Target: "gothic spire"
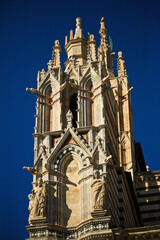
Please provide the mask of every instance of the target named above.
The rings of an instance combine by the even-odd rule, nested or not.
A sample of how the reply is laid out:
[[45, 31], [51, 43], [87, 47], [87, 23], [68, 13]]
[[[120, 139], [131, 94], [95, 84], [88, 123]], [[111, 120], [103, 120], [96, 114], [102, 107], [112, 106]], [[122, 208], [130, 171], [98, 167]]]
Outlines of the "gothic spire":
[[108, 66], [107, 62], [107, 58], [108, 44], [107, 38], [106, 34], [107, 36], [108, 31], [105, 25], [105, 21], [104, 17], [102, 17], [100, 22], [101, 26], [99, 32], [99, 33], [101, 37], [100, 45], [98, 49], [98, 60], [100, 61], [104, 61], [106, 65], [107, 66]]

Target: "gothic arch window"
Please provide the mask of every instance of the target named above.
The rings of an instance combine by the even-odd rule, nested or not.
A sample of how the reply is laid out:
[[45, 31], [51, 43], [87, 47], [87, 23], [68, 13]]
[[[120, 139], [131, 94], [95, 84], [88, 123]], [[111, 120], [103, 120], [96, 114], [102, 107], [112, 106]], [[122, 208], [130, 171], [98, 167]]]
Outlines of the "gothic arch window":
[[94, 123], [94, 101], [93, 96], [94, 98], [93, 94], [93, 91], [94, 89], [92, 85], [91, 85], [90, 89], [91, 95], [90, 96], [91, 100], [90, 105], [90, 114], [91, 118], [90, 116], [90, 122], [93, 127]]
[[93, 126], [94, 124], [94, 101], [93, 96], [94, 98], [93, 93], [94, 89], [91, 81], [89, 81], [86, 86], [87, 88], [87, 99], [86, 114], [86, 121], [87, 119], [86, 124], [88, 126]]
[[78, 109], [77, 100], [77, 93], [75, 93], [71, 95], [69, 101], [69, 108], [71, 111], [73, 115], [73, 120], [72, 121], [73, 127], [77, 128], [77, 107]]
[[45, 111], [45, 115], [44, 113], [45, 116], [44, 121], [45, 119], [44, 126], [44, 131], [51, 131], [52, 129], [52, 111], [51, 100], [50, 100], [52, 93], [51, 85], [50, 85], [46, 88], [45, 95], [49, 97], [47, 98], [46, 96], [46, 103], [44, 111]]

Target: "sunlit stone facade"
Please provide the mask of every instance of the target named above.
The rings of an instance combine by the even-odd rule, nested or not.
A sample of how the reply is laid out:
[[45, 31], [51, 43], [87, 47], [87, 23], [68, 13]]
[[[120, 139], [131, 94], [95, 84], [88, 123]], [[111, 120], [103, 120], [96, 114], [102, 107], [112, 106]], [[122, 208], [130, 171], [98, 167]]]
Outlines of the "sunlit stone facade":
[[[48, 64], [48, 71], [39, 71], [37, 79], [37, 89], [27, 88], [29, 92], [36, 93], [37, 99], [34, 141], [34, 160], [33, 167], [23, 167], [33, 174], [33, 189], [29, 196], [29, 224], [27, 228], [30, 240], [37, 239], [43, 240], [62, 239], [124, 239], [140, 239], [160, 239], [160, 171], [150, 172], [146, 167], [140, 143], [134, 143], [131, 96], [132, 88], [129, 84], [128, 77], [122, 52], [118, 52], [118, 59], [112, 51], [112, 43], [108, 41], [104, 17], [100, 22], [100, 46], [96, 49], [96, 42], [93, 34], [88, 33], [88, 40], [84, 39], [81, 24], [81, 18], [76, 18], [76, 31], [70, 30], [70, 36], [65, 36], [65, 49], [67, 56], [64, 73], [62, 69], [60, 59], [61, 46], [57, 39], [53, 48], [52, 57]], [[117, 65], [117, 71], [114, 70]]]

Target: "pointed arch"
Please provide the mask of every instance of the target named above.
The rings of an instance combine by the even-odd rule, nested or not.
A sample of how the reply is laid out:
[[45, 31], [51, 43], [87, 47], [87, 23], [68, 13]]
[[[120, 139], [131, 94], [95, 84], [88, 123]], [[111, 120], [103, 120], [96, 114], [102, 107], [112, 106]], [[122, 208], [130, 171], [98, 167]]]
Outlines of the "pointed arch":
[[80, 224], [82, 218], [81, 215], [81, 210], [82, 206], [81, 199], [81, 187], [80, 183], [81, 177], [80, 171], [85, 167], [90, 164], [86, 154], [83, 149], [76, 145], [70, 144], [65, 146], [59, 151], [55, 157], [50, 163], [51, 168], [57, 171], [57, 183], [58, 181], [57, 190], [57, 194], [58, 198], [57, 203], [57, 213], [58, 218], [57, 220], [58, 224], [68, 227], [73, 226]]
[[51, 81], [49, 78], [46, 82], [41, 85], [39, 90], [40, 94], [38, 101], [39, 103], [39, 107], [41, 115], [39, 117], [39, 126], [40, 132], [50, 131], [50, 119], [52, 107], [51, 106], [51, 100], [52, 90]]
[[89, 159], [89, 157], [87, 153], [80, 147], [76, 145], [72, 144], [68, 144], [59, 150], [55, 156], [50, 161], [51, 167], [53, 170], [57, 170], [59, 172], [63, 173], [64, 171], [64, 167], [66, 163], [67, 162], [65, 162], [68, 156], [68, 155], [72, 155], [72, 157], [76, 159], [78, 161], [79, 167], [81, 170], [84, 166], [88, 166], [90, 164]]
[[90, 73], [81, 83], [81, 87], [83, 90], [81, 92], [80, 98], [81, 104], [81, 108], [83, 113], [81, 118], [82, 124], [82, 126], [90, 126], [94, 125], [94, 88], [94, 84], [92, 80]]
[[[53, 127], [53, 125], [59, 126], [60, 124], [60, 117], [54, 119], [54, 113], [57, 112], [53, 103], [57, 101], [57, 99], [60, 99], [60, 90], [59, 92], [60, 87], [60, 83], [56, 80], [52, 74], [48, 74], [48, 75], [45, 80], [42, 84], [39, 89], [40, 94], [39, 98], [40, 106], [39, 105], [41, 116], [40, 115], [39, 118], [40, 132], [52, 131]], [[58, 121], [59, 124], [55, 123], [55, 121]], [[57, 107], [60, 108], [60, 105]]]

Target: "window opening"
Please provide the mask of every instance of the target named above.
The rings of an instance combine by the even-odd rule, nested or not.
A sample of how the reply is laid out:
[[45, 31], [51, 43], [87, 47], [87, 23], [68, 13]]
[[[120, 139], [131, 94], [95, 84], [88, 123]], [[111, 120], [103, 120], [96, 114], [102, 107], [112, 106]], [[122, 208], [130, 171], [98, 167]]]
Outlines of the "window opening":
[[72, 123], [73, 127], [77, 128], [77, 111], [78, 107], [77, 100], [77, 95], [75, 92], [72, 96], [71, 94], [69, 107], [73, 115], [73, 118]]

